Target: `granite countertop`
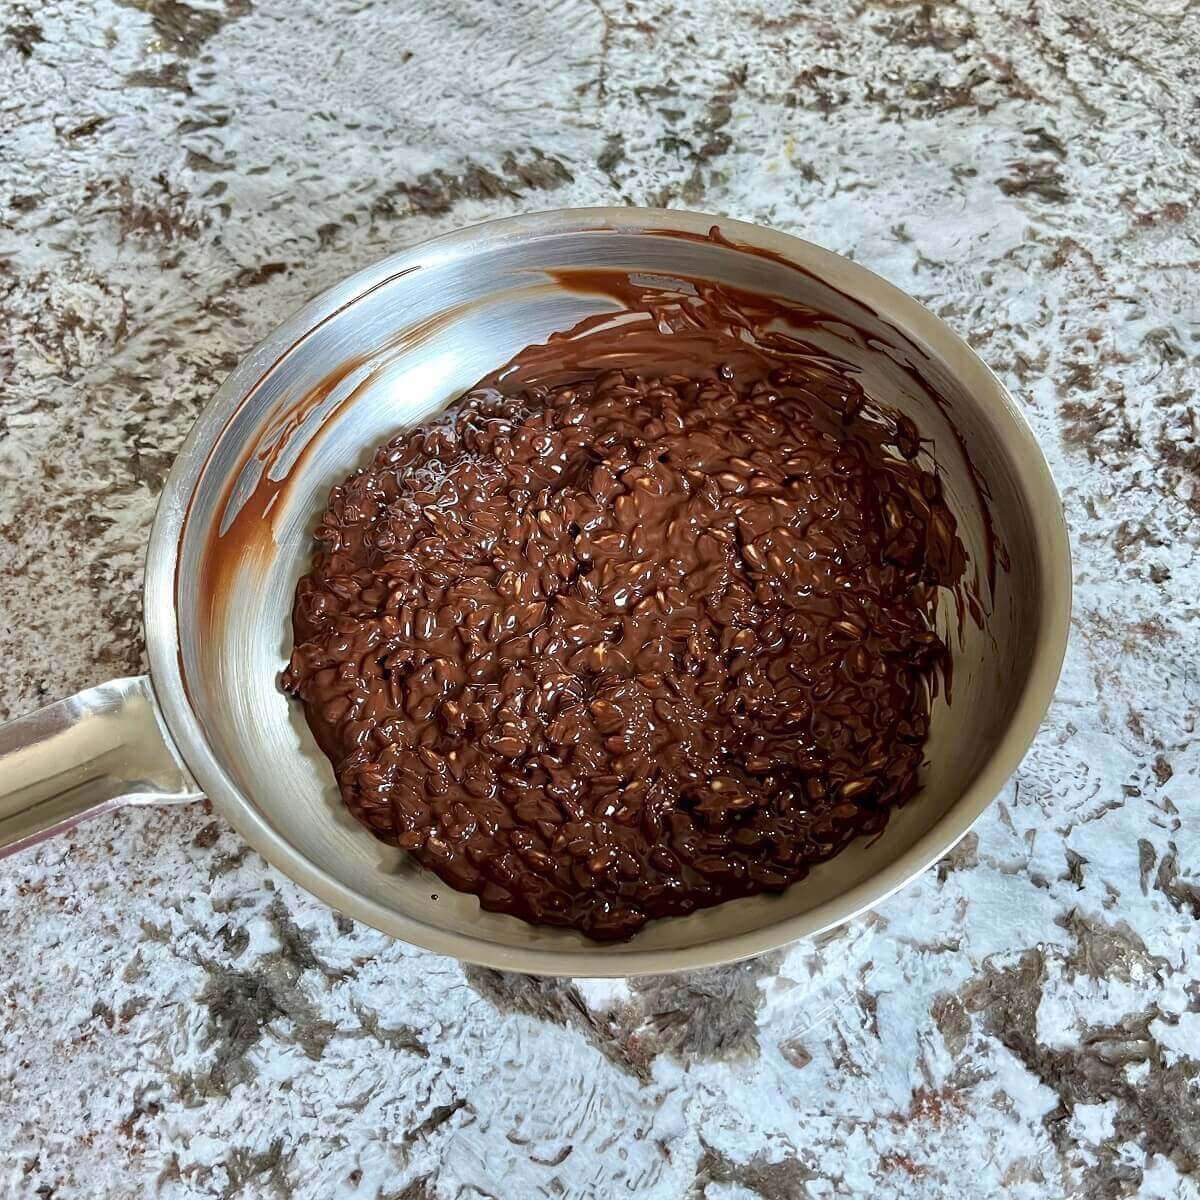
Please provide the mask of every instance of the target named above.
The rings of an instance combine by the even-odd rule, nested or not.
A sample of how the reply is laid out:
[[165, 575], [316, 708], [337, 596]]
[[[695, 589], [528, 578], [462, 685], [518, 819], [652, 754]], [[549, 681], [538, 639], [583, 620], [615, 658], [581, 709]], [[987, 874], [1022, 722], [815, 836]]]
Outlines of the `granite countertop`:
[[144, 671], [139, 588], [144, 545], [162, 478], [195, 415], [240, 355], [308, 296], [396, 247], [495, 215], [567, 205], [635, 203], [700, 208], [790, 230], [867, 264], [936, 310], [971, 342], [1022, 402], [1062, 488], [1074, 542], [1077, 586], [1071, 646], [1056, 700], [1029, 757], [973, 831], [940, 865], [867, 916], [821, 939], [727, 970], [613, 983], [538, 980], [467, 968], [393, 942], [324, 908], [269, 868], [208, 809], [128, 810], [0, 864], [0, 1191], [14, 1197], [658, 1198], [1200, 1196], [1200, 433], [1195, 392], [1200, 375], [1200, 10], [1186, 0], [985, 0], [932, 4], [691, 0], [439, 0], [405, 5], [346, 0], [5, 0], [0, 23], [0, 716], [15, 715], [104, 679]]

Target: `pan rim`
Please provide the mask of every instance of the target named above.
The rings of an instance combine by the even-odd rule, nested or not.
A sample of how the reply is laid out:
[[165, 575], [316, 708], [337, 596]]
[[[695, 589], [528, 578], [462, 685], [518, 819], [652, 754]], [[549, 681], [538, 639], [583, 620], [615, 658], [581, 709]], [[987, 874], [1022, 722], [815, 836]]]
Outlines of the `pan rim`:
[[[312, 299], [252, 349], [205, 405], [179, 451], [160, 497], [147, 552], [144, 589], [144, 623], [153, 686], [169, 732], [200, 786], [237, 831], [268, 862], [331, 907], [413, 945], [476, 965], [540, 975], [620, 977], [702, 968], [739, 961], [836, 927], [889, 898], [952, 849], [992, 802], [1031, 746], [1058, 683], [1068, 639], [1072, 598], [1071, 548], [1061, 501], [1047, 461], [1022, 411], [1002, 383], [958, 334], [916, 300], [861, 265], [792, 235], [714, 215], [673, 210], [626, 208], [557, 209], [487, 221], [416, 244], [365, 267]], [[818, 276], [829, 266], [852, 279], [851, 297], [876, 309], [916, 344], [929, 346], [949, 362], [961, 385], [991, 400], [992, 420], [1011, 455], [1014, 472], [1031, 516], [1042, 587], [1032, 665], [1007, 727], [987, 762], [945, 815], [904, 852], [869, 879], [809, 911], [743, 932], [676, 949], [637, 949], [635, 944], [583, 945], [558, 949], [512, 947], [437, 927], [370, 900], [309, 861], [269, 825], [225, 771], [209, 745], [186, 691], [178, 647], [176, 571], [188, 506], [214, 443], [256, 384], [300, 340], [320, 324], [397, 275], [434, 262], [473, 253], [488, 245], [572, 233], [612, 231], [703, 236], [716, 224], [729, 240], [772, 254]]]

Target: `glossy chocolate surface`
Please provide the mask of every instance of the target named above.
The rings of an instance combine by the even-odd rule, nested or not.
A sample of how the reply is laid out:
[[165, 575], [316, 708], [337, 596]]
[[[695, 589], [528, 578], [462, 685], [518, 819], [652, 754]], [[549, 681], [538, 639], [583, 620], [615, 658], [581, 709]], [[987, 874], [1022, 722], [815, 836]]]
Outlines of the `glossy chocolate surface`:
[[950, 655], [934, 628], [938, 587], [961, 589], [966, 559], [936, 473], [916, 463], [921, 441], [911, 423], [864, 394], [852, 367], [803, 337], [822, 315], [693, 281], [641, 281], [611, 275], [598, 282], [624, 307], [523, 352], [436, 419], [396, 437], [330, 495], [312, 571], [298, 585], [293, 617], [296, 646], [282, 685], [301, 699], [351, 812], [382, 840], [403, 847], [453, 887], [478, 894], [483, 907], [609, 939], [628, 937], [647, 920], [790, 885], [857, 835], [881, 832], [891, 810], [915, 794], [931, 699], [947, 675]]

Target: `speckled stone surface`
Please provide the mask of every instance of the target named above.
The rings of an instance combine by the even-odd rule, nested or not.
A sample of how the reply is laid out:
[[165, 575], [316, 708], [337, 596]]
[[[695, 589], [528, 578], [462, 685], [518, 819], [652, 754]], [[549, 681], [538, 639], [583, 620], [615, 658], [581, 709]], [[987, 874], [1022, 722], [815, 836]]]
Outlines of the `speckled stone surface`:
[[1054, 706], [1029, 758], [973, 832], [942, 864], [873, 913], [828, 937], [727, 971], [614, 984], [538, 981], [469, 969], [389, 941], [305, 898], [204, 808], [126, 812], [0, 864], [0, 1192], [15, 1197], [687, 1198], [1200, 1196], [1200, 432], [1195, 391], [1200, 374], [1200, 11], [1185, 0], [1010, 0], [928, 5], [631, 0], [434, 0], [421, 4], [269, 0], [0, 1], [0, 715], [14, 715], [103, 679], [144, 669], [138, 600], [143, 548], [161, 480], [194, 415], [237, 359], [304, 298], [397, 246], [494, 215], [553, 206], [627, 202], [706, 208], [798, 233], [869, 265], [924, 301], [965, 335], [1023, 402], [1063, 490], [1076, 551], [1073, 641]]

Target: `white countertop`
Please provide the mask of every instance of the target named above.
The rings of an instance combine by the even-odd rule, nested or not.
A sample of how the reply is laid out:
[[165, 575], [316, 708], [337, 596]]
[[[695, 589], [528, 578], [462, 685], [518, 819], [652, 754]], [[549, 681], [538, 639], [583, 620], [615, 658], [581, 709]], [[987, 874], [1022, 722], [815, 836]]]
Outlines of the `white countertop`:
[[1200, 429], [1195, 388], [1200, 377], [1200, 10], [1182, 0], [1095, 4], [1016, 0], [897, 7], [889, 4], [440, 0], [408, 5], [342, 0], [112, 0], [9, 3], [0, 13], [0, 716], [14, 715], [103, 679], [141, 671], [139, 570], [159, 484], [196, 413], [240, 355], [306, 297], [396, 247], [494, 215], [569, 205], [629, 203], [695, 207], [792, 231], [869, 265], [940, 313], [972, 343], [1023, 403], [1063, 490], [1077, 558], [1073, 639], [1055, 704], [1026, 763], [954, 854], [875, 912], [816, 943], [714, 973], [627, 982], [543, 981], [462, 968], [340, 919], [281, 878], [203, 808], [126, 812], [0, 863], [0, 1193], [17, 1197], [612, 1198], [1200, 1197]]

